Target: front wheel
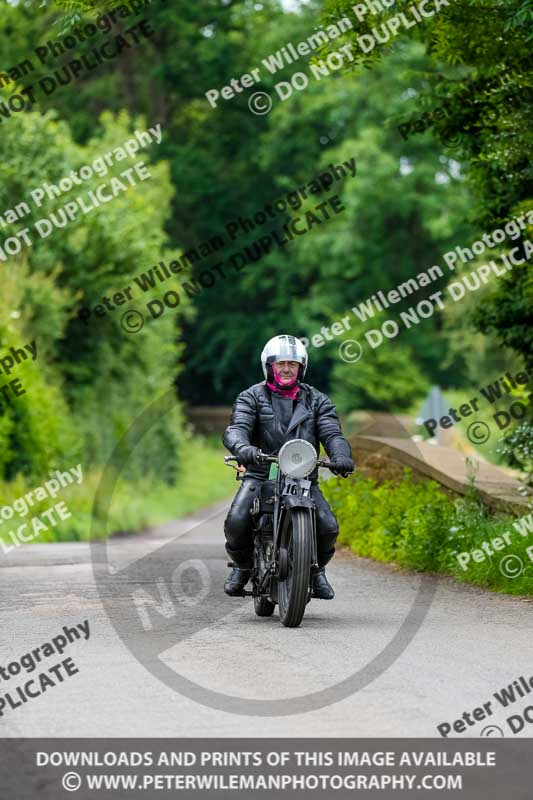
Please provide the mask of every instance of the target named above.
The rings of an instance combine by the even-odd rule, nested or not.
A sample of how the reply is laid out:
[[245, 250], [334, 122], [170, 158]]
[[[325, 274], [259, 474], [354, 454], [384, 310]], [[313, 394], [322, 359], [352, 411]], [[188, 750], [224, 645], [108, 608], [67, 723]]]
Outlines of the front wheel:
[[280, 620], [285, 627], [295, 627], [299, 626], [303, 618], [307, 602], [313, 553], [313, 528], [312, 517], [307, 509], [293, 509], [290, 513], [290, 517], [286, 533], [289, 539], [287, 544], [288, 556], [288, 571], [286, 577], [279, 582], [279, 604]]

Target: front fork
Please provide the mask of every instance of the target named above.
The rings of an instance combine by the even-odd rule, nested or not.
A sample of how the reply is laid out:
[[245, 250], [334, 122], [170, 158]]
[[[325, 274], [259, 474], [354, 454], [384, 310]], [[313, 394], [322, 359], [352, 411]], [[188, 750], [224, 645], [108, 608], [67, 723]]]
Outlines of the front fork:
[[[258, 584], [254, 584], [253, 596], [260, 596], [266, 586], [268, 580], [284, 580], [287, 574], [288, 562], [288, 549], [283, 547], [281, 541], [286, 519], [287, 511], [283, 502], [285, 496], [290, 497], [288, 501], [292, 508], [304, 508], [312, 512], [312, 529], [313, 533], [312, 548], [312, 557], [310, 568], [311, 575], [318, 569], [317, 552], [317, 532], [316, 509], [310, 493], [310, 484], [298, 487], [300, 491], [299, 497], [287, 492], [282, 494], [284, 483], [278, 473], [277, 488], [273, 512], [272, 553], [269, 562], [264, 561], [265, 568]], [[257, 505], [256, 513], [259, 513], [259, 500], [257, 496], [254, 501]], [[310, 580], [308, 599], [310, 599], [312, 589]], [[300, 505], [298, 501], [300, 497], [302, 501]], [[258, 546], [263, 547], [263, 542]]]

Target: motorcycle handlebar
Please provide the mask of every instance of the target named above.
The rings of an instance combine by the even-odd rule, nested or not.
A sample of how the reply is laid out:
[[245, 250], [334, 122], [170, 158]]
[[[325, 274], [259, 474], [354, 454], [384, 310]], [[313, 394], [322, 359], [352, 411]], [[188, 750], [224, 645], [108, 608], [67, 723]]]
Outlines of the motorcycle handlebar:
[[[259, 456], [260, 462], [265, 463], [277, 463], [279, 459], [275, 456], [270, 456], [259, 451]], [[229, 464], [230, 462], [234, 462], [239, 463], [238, 458], [231, 456], [224, 456], [224, 460], [225, 464]]]
[[[277, 463], [279, 459], [275, 456], [272, 456], [265, 454], [260, 451], [259, 453], [260, 463]], [[326, 459], [318, 459], [316, 466], [330, 469], [334, 469], [334, 464]], [[229, 464], [231, 462], [235, 462], [239, 463], [238, 460], [235, 456], [225, 456], [224, 459], [225, 464]], [[348, 474], [352, 474], [353, 470], [347, 473]]]

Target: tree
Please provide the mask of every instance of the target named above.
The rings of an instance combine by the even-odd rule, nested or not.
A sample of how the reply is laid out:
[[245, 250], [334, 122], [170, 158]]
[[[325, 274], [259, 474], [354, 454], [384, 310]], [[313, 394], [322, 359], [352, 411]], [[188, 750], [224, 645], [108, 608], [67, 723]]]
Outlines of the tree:
[[[430, 67], [412, 72], [406, 90], [416, 97], [418, 109], [444, 108], [446, 113], [432, 120], [431, 128], [444, 143], [458, 140], [457, 156], [467, 167], [466, 174], [473, 201], [471, 218], [480, 233], [493, 229], [531, 205], [533, 168], [529, 156], [532, 142], [531, 55], [533, 8], [529, 0], [458, 0], [440, 9], [430, 20], [416, 26], [410, 35], [423, 43], [431, 60]], [[503, 344], [514, 349], [531, 368], [533, 361], [531, 298], [531, 264], [500, 280], [498, 289], [471, 316], [472, 323], [485, 333], [494, 332]], [[367, 14], [362, 21], [357, 21], [349, 38], [355, 45], [356, 62], [372, 66], [401, 48], [408, 33], [398, 37], [390, 48], [377, 47], [366, 57], [357, 45], [357, 37], [368, 33], [391, 15], [392, 9], [383, 14]], [[326, 0], [326, 16], [331, 18], [350, 11], [347, 0]], [[394, 7], [394, 14], [408, 9], [408, 0], [398, 0]], [[413, 142], [405, 142], [405, 150], [408, 155]], [[524, 236], [531, 235], [531, 226]]]
[[[430, 385], [418, 366], [412, 349], [397, 339], [391, 340], [385, 339], [379, 347], [373, 350], [363, 336], [363, 326], [354, 326], [335, 343], [338, 348], [332, 369], [331, 384], [339, 410], [346, 413], [355, 410], [374, 410], [392, 413], [410, 410], [415, 402], [422, 399]], [[362, 355], [356, 362], [350, 360], [359, 354], [352, 340], [361, 343]], [[383, 320], [382, 314], [374, 321], [377, 329]]]
[[[64, 217], [62, 227], [39, 228], [47, 235], [39, 236], [36, 224], [39, 220], [59, 220], [66, 203], [82, 195], [86, 207], [91, 204], [89, 192], [106, 183], [109, 198], [111, 177], [120, 175], [133, 161], [116, 161], [106, 175], [98, 175], [95, 165], [105, 155], [129, 139], [133, 125], [143, 128], [142, 118], [131, 120], [125, 112], [117, 118], [108, 113], [99, 120], [101, 133], [84, 146], [74, 143], [67, 122], [57, 120], [54, 114], [20, 113], [6, 125], [0, 145], [2, 169], [0, 208], [6, 209], [27, 201], [31, 213], [3, 228], [0, 245], [26, 226], [32, 243], [1, 265], [4, 289], [0, 303], [0, 351], [36, 340], [38, 353], [36, 363], [25, 363], [21, 373], [28, 394], [13, 399], [0, 410], [4, 475], [8, 477], [18, 471], [37, 475], [56, 454], [83, 450], [85, 463], [100, 463], [108, 457], [116, 440], [155, 397], [169, 388], [179, 367], [178, 329], [170, 316], [151, 321], [136, 335], [126, 333], [120, 324], [121, 308], [82, 322], [78, 313], [82, 306], [92, 308], [125, 286], [135, 286], [133, 278], [147, 265], [173, 256], [165, 247], [164, 225], [172, 192], [167, 164], [148, 165], [152, 178], [138, 183], [86, 214], [79, 211], [73, 222]], [[155, 469], [168, 481], [174, 477], [181, 422], [177, 411], [162, 422], [146, 444], [134, 454], [129, 470], [140, 475]], [[94, 167], [93, 176], [59, 197], [43, 199], [39, 207], [29, 193], [45, 184], [56, 185], [73, 170], [77, 172], [86, 165]], [[142, 297], [143, 304], [154, 295], [149, 292]]]

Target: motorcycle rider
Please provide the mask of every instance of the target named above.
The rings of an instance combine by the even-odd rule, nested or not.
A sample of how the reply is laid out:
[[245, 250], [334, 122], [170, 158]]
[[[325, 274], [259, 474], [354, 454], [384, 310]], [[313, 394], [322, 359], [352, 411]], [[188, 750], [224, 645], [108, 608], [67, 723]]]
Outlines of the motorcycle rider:
[[[270, 339], [260, 355], [265, 381], [254, 385], [239, 394], [234, 405], [230, 423], [223, 435], [223, 444], [246, 469], [245, 476], [229, 510], [225, 523], [226, 550], [233, 563], [231, 572], [224, 585], [225, 592], [230, 595], [239, 595], [250, 578], [253, 554], [252, 523], [250, 508], [263, 483], [268, 477], [270, 465], [261, 463], [258, 457], [259, 451], [276, 456], [286, 440], [300, 438], [310, 442], [319, 453], [319, 443], [323, 445], [333, 466], [332, 471], [345, 477], [354, 469], [350, 445], [343, 435], [334, 404], [326, 395], [308, 384], [302, 382], [306, 372], [308, 360], [306, 348], [300, 340], [290, 335], [280, 335]], [[312, 596], [322, 599], [333, 599], [334, 591], [325, 575], [325, 566], [334, 555], [338, 528], [337, 520], [318, 486], [318, 469], [309, 476], [312, 484], [311, 493], [316, 505], [317, 533], [317, 560], [319, 568], [312, 576]]]

